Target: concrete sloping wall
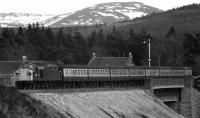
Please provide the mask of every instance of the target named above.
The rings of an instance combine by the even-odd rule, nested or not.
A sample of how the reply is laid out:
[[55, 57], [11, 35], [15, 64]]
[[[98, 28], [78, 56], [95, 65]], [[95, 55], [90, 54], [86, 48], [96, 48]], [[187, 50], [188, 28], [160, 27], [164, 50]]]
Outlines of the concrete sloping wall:
[[69, 92], [61, 93], [29, 93], [29, 95], [41, 101], [46, 104], [53, 106], [54, 108], [65, 116], [67, 117], [82, 118], [182, 118], [184, 117], [178, 114], [168, 107], [148, 91], [138, 89], [140, 90], [119, 90], [91, 92], [83, 92], [67, 93]]

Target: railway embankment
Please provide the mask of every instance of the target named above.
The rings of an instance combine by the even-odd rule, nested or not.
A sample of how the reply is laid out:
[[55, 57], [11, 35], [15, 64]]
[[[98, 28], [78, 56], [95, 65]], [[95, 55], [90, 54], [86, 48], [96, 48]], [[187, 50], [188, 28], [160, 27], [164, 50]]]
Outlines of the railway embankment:
[[84, 92], [83, 91], [79, 92], [78, 91], [74, 92], [70, 91], [60, 92], [46, 92], [42, 91], [38, 92], [25, 92], [32, 97], [40, 101], [45, 104], [52, 106], [55, 110], [60, 112], [64, 117], [68, 118], [183, 118], [183, 117], [172, 110], [165, 105], [158, 99], [148, 91], [140, 89], [136, 89], [120, 90], [115, 90], [93, 91], [88, 91], [88, 90]]
[[90, 89], [82, 90], [53, 90], [47, 91], [43, 90], [39, 91], [23, 91], [18, 92], [15, 88], [4, 87], [0, 86], [0, 118], [103, 118], [101, 117], [108, 118], [184, 118], [172, 110], [165, 105], [158, 99], [148, 91], [140, 89], [125, 89], [119, 90], [121, 89], [110, 90], [106, 89], [102, 90], [88, 90]]

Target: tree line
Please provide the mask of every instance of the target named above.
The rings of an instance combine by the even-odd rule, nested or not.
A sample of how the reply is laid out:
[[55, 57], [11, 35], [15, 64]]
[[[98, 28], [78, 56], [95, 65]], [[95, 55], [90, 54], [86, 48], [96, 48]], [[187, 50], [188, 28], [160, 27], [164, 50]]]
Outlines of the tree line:
[[127, 56], [130, 51], [133, 55], [133, 61], [135, 65], [142, 66], [148, 66], [148, 44], [147, 42], [150, 37], [151, 41], [151, 52], [152, 66], [189, 66], [194, 69], [194, 73], [198, 73], [200, 61], [200, 32], [195, 34], [185, 33], [177, 33], [175, 26], [171, 26], [164, 36], [156, 37], [157, 36], [152, 36], [150, 32], [148, 34], [144, 27], [141, 31], [136, 33], [131, 27], [128, 31], [122, 31], [114, 26], [110, 29], [103, 29], [101, 28], [95, 29], [87, 36], [83, 36], [83, 34], [77, 30], [71, 31], [69, 32], [63, 31], [63, 28], [59, 28], [59, 30], [55, 32], [51, 28], [47, 27], [40, 26], [37, 24], [33, 24], [26, 27], [20, 27], [16, 30], [9, 28], [3, 28], [0, 37], [0, 60], [18, 60], [24, 55], [28, 56], [29, 59], [34, 60], [58, 61], [60, 60], [67, 64], [87, 64], [92, 55], [92, 52], [95, 52], [97, 56], [110, 56], [123, 57]]

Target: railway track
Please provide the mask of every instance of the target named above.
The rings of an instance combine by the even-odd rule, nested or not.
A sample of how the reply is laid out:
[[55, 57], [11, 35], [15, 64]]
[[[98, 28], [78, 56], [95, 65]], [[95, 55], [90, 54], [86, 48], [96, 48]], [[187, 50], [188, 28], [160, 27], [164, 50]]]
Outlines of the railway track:
[[74, 81], [70, 82], [56, 81], [39, 81], [21, 82], [16, 82], [16, 88], [20, 90], [43, 90], [64, 89], [75, 89], [92, 88], [114, 88], [121, 87], [125, 88], [130, 87], [142, 88], [144, 85], [144, 80], [131, 80], [127, 81]]
[[19, 92], [28, 94], [29, 93], [62, 93], [60, 94], [65, 93], [73, 93], [88, 92], [95, 92], [110, 91], [121, 91], [134, 90], [139, 89], [137, 90], [142, 89], [144, 88], [134, 87], [125, 87], [127, 88], [121, 87], [116, 87], [114, 88], [85, 88], [77, 89], [79, 88], [64, 89], [46, 89], [30, 90], [18, 90]]

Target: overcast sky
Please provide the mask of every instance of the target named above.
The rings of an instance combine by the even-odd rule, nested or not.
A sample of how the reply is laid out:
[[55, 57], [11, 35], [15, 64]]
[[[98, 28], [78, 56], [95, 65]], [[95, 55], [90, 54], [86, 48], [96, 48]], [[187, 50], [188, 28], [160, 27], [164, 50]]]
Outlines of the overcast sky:
[[162, 9], [162, 10], [166, 10], [185, 5], [195, 3], [200, 3], [200, 0], [0, 0], [0, 13], [7, 12], [25, 12], [37, 13], [54, 14], [58, 14], [70, 12], [77, 10], [83, 9], [83, 8], [91, 6], [96, 4], [110, 2], [120, 2], [135, 1], [142, 2], [145, 4]]

